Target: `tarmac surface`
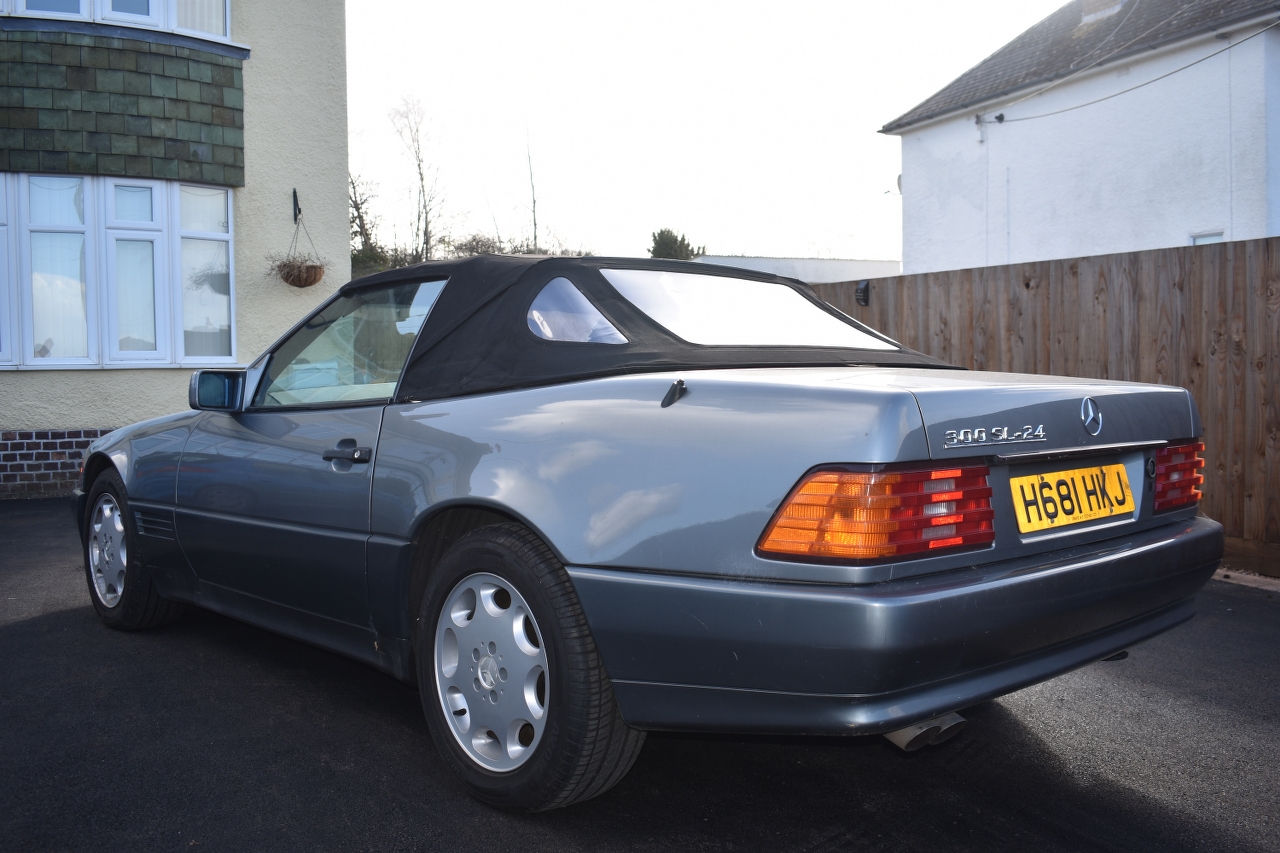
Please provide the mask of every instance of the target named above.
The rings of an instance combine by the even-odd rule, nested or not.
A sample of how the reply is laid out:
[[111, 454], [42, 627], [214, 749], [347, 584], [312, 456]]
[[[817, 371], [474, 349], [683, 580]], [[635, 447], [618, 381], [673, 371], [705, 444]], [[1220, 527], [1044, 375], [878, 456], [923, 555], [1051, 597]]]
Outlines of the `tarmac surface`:
[[1101, 663], [967, 711], [969, 729], [947, 744], [907, 755], [880, 738], [824, 739], [728, 738], [651, 735], [635, 768], [618, 787], [591, 802], [541, 815], [512, 817], [472, 800], [451, 777], [429, 742], [416, 691], [363, 665], [201, 610], [168, 628], [126, 635], [102, 627], [91, 608], [68, 501], [6, 501], [0, 512], [0, 850], [225, 850], [730, 851], [1280, 851], [1280, 593], [1215, 581], [1202, 593], [1196, 620], [1132, 650], [1124, 662]]

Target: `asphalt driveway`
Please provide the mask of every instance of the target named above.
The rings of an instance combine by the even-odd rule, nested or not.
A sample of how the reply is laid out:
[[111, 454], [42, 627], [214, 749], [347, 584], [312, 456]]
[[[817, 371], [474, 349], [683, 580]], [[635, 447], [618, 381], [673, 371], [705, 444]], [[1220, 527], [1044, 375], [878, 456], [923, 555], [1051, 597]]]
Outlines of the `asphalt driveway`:
[[544, 815], [506, 816], [471, 799], [452, 781], [429, 741], [415, 691], [362, 665], [207, 612], [195, 611], [178, 625], [125, 635], [101, 627], [90, 605], [66, 501], [0, 502], [0, 850], [455, 850], [500, 851], [706, 850], [1239, 851], [1280, 850], [1280, 595], [1214, 581], [1202, 595], [1196, 621], [1135, 649], [1126, 661], [1100, 664], [971, 710], [969, 729], [948, 744], [907, 756], [880, 738], [837, 740], [700, 738], [652, 735], [632, 773], [614, 791], [588, 803]]

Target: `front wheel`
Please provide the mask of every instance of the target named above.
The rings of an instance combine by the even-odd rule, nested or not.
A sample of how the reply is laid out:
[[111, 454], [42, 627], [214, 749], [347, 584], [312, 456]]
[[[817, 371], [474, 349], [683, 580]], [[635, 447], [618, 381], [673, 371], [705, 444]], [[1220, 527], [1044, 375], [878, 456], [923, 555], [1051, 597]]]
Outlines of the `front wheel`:
[[555, 808], [598, 796], [620, 781], [637, 758], [645, 735], [625, 725], [568, 574], [544, 542], [521, 524], [500, 524], [476, 530], [456, 542], [443, 557], [429, 581], [421, 605], [415, 643], [421, 697], [433, 739], [445, 759], [475, 796], [502, 809], [531, 812]]
[[182, 604], [161, 598], [146, 566], [138, 561], [133, 546], [136, 535], [123, 482], [114, 470], [108, 470], [95, 479], [89, 493], [87, 517], [83, 521], [86, 527], [84, 560], [91, 600], [102, 621], [110, 627], [122, 630], [134, 630], [159, 626], [176, 620], [184, 610]]

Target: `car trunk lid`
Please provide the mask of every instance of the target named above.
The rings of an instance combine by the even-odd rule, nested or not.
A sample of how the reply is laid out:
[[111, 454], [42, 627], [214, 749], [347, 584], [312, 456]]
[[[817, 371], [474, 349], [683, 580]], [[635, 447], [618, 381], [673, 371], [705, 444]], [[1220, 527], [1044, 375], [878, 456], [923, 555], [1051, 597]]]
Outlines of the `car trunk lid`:
[[1108, 449], [1195, 437], [1200, 433], [1199, 420], [1189, 394], [1181, 388], [1131, 383], [997, 373], [925, 371], [894, 371], [901, 386], [912, 393], [920, 407], [931, 458], [939, 460], [980, 456], [997, 456], [1012, 460], [1021, 456]]

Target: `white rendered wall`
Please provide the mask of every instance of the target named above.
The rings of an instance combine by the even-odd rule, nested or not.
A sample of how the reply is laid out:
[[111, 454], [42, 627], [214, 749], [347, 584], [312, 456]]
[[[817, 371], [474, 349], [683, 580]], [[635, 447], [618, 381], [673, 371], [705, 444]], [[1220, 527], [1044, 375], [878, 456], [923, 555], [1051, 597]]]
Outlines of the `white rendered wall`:
[[[1280, 32], [1271, 31], [1162, 80], [1093, 105], [1052, 116], [1016, 121], [1089, 102], [1153, 79], [1223, 48], [1228, 42], [1210, 37], [1078, 78], [1015, 106], [1005, 101], [981, 107], [985, 120], [1003, 112], [1006, 122], [977, 125], [972, 112], [906, 131], [902, 136], [904, 274], [1187, 245], [1193, 235], [1220, 231], [1228, 241], [1280, 234], [1280, 132], [1280, 108]], [[1231, 37], [1235, 42], [1255, 29]]]
[[[235, 193], [238, 359], [246, 364], [350, 277], [350, 232], [347, 195], [348, 153], [346, 82], [345, 0], [233, 0], [233, 38], [251, 46], [251, 57], [244, 65], [246, 186]], [[293, 237], [292, 192], [296, 187], [307, 226], [320, 256], [330, 264], [324, 279], [312, 288], [299, 291], [268, 275], [269, 256], [286, 252]], [[311, 249], [304, 235], [299, 241], [306, 251]]]

